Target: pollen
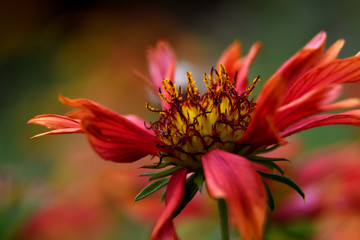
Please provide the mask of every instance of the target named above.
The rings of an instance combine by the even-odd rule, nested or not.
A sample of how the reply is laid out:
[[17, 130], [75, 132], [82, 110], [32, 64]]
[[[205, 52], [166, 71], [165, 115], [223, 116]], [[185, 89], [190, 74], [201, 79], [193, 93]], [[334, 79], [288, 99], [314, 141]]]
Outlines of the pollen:
[[175, 83], [165, 78], [162, 85], [163, 91], [159, 90], [160, 97], [169, 104], [168, 108], [161, 110], [157, 110], [148, 106], [149, 111], [160, 112], [160, 119], [151, 125], [158, 139], [162, 142], [160, 156], [167, 162], [195, 170], [201, 168], [201, 156], [212, 149], [219, 148], [231, 152], [236, 152], [239, 148], [236, 142], [239, 140], [246, 130], [248, 125], [251, 120], [251, 116], [256, 104], [248, 100], [248, 98], [257, 82], [259, 81], [259, 77], [255, 79], [252, 85], [241, 94], [237, 92], [223, 65], [221, 65], [219, 71], [212, 70], [209, 75], [204, 74], [204, 81], [208, 91], [201, 96], [190, 71], [187, 74], [188, 83], [185, 94], [180, 86], [177, 90]]

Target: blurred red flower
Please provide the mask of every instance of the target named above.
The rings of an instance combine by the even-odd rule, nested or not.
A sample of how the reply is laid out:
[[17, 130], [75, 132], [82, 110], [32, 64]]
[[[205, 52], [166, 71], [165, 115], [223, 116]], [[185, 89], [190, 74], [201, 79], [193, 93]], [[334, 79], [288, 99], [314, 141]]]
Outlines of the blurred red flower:
[[278, 223], [293, 221], [300, 219], [305, 219], [316, 222], [316, 234], [315, 239], [328, 239], [332, 240], [345, 239], [359, 239], [360, 235], [360, 231], [359, 227], [360, 221], [360, 192], [359, 188], [360, 182], [360, 144], [357, 142], [337, 150], [331, 149], [325, 149], [316, 153], [311, 156], [298, 168], [294, 171], [296, 181], [302, 186], [306, 196], [306, 201], [300, 201], [291, 193], [284, 198], [279, 208], [274, 214], [274, 218]]

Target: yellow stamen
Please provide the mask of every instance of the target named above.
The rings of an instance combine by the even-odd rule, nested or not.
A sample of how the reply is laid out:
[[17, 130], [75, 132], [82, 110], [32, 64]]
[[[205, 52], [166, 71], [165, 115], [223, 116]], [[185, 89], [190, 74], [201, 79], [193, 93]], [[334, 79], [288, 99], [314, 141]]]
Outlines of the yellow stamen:
[[[252, 85], [242, 93], [238, 94], [230, 80], [224, 66], [220, 64], [220, 70], [215, 72], [215, 77], [212, 71], [208, 76], [204, 73], [204, 81], [207, 88], [208, 92], [200, 96], [198, 89], [190, 72], [187, 73], [188, 83], [184, 98], [182, 95], [182, 89], [177, 90], [175, 85], [168, 79], [163, 79], [163, 88], [167, 96], [160, 91], [159, 92], [160, 97], [170, 104], [170, 108], [162, 110], [160, 119], [151, 126], [157, 137], [164, 143], [160, 146], [163, 150], [160, 154], [165, 161], [169, 162], [192, 169], [196, 169], [201, 168], [201, 156], [207, 152], [215, 148], [220, 148], [227, 151], [236, 152], [241, 150], [236, 142], [244, 133], [251, 119], [251, 113], [256, 105], [247, 99], [251, 93], [259, 79], [255, 79]], [[152, 108], [147, 105], [147, 108], [153, 111], [158, 111]]]

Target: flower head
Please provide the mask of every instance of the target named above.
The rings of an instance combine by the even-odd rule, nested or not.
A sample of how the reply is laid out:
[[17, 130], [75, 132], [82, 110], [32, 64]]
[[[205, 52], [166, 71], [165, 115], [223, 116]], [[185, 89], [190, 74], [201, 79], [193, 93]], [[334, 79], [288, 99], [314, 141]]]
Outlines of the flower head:
[[[134, 116], [122, 116], [94, 102], [84, 99], [70, 99], [60, 96], [63, 103], [80, 109], [66, 116], [50, 115], [39, 115], [28, 122], [46, 126], [55, 130], [36, 136], [64, 133], [85, 133], [95, 151], [105, 159], [117, 162], [133, 162], [147, 155], [159, 156], [159, 161], [153, 165], [143, 166], [152, 169], [166, 169], [159, 172], [152, 172], [143, 175], [154, 181], [137, 196], [138, 200], [167, 185], [165, 202], [166, 206], [153, 231], [152, 239], [167, 239], [176, 236], [172, 220], [202, 187], [204, 181], [211, 197], [224, 199], [230, 210], [230, 217], [245, 239], [261, 239], [266, 210], [266, 197], [270, 207], [273, 208], [273, 200], [268, 187], [262, 178], [267, 178], [287, 184], [303, 196], [302, 191], [292, 179], [286, 176], [276, 162], [284, 159], [265, 158], [257, 155], [272, 150], [286, 142], [284, 138], [297, 132], [319, 126], [331, 124], [346, 124], [360, 126], [360, 109], [332, 114], [319, 114], [328, 111], [359, 107], [359, 99], [353, 99], [332, 103], [340, 93], [342, 83], [360, 81], [360, 56], [337, 60], [336, 57], [344, 43], [341, 39], [323, 53], [326, 36], [325, 32], [320, 32], [302, 49], [282, 65], [276, 73], [267, 81], [256, 102], [249, 97], [259, 78], [258, 76], [248, 87], [248, 69], [262, 47], [261, 43], [255, 43], [245, 57], [239, 57], [240, 46], [237, 41], [227, 49], [220, 58], [217, 68], [208, 75], [204, 74], [204, 81], [208, 91], [201, 96], [189, 71], [187, 76], [188, 84], [187, 89], [177, 88], [173, 78], [176, 61], [173, 52], [166, 42], [160, 41], [155, 49], [149, 49], [150, 71], [151, 79], [144, 78], [159, 95], [162, 103], [162, 109], [157, 110], [147, 105], [149, 110], [160, 113], [159, 121], [149, 124]], [[280, 174], [271, 171], [276, 169]]]
[[255, 79], [254, 84], [245, 91], [240, 94], [236, 91], [227, 74], [224, 66], [222, 64], [219, 72], [215, 70], [215, 76], [205, 74], [204, 79], [208, 92], [201, 96], [190, 73], [188, 73], [188, 84], [184, 98], [181, 87], [177, 90], [174, 84], [168, 79], [164, 79], [163, 84], [163, 88], [166, 92], [169, 98], [165, 97], [160, 90], [160, 95], [169, 105], [169, 109], [158, 110], [148, 107], [152, 111], [159, 112], [161, 115], [159, 120], [151, 125], [150, 129], [154, 130], [156, 136], [163, 143], [159, 146], [162, 150], [160, 154], [167, 162], [190, 169], [195, 171], [202, 168], [201, 158], [205, 153], [217, 148], [225, 150], [229, 152], [238, 152], [242, 149], [238, 146], [237, 142], [244, 133], [251, 119], [251, 114], [255, 107], [255, 103], [247, 99], [259, 78]]

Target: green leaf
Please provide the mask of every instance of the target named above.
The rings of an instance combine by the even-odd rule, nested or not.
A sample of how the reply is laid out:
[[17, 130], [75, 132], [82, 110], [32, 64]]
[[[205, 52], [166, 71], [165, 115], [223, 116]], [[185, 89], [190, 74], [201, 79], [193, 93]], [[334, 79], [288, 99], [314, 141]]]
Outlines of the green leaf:
[[[173, 214], [173, 218], [175, 218], [186, 206], [192, 199], [200, 188], [199, 187], [200, 180], [201, 178], [203, 183], [204, 179], [204, 177], [203, 173], [202, 173], [198, 172], [200, 173], [195, 173], [192, 175], [186, 180], [184, 197], [183, 197], [182, 201], [179, 206]], [[202, 186], [202, 183], [201, 184], [200, 186]]]
[[165, 170], [158, 172], [150, 172], [141, 174], [138, 176], [150, 176], [149, 181], [161, 178], [166, 177], [170, 175], [183, 167], [178, 166], [174, 166], [176, 167], [169, 168]]
[[147, 186], [142, 190], [141, 191], [135, 198], [135, 202], [144, 198], [148, 196], [157, 191], [168, 184], [169, 180], [169, 178], [165, 178], [167, 179], [161, 179], [154, 182], [153, 182]]
[[156, 163], [152, 165], [145, 165], [140, 167], [140, 168], [153, 169], [160, 169], [168, 166], [172, 164], [171, 163], [167, 163], [163, 162], [165, 163], [159, 163], [161, 164]]
[[273, 173], [268, 173], [261, 171], [258, 170], [259, 173], [262, 177], [277, 181], [285, 184], [289, 186], [298, 192], [302, 197], [305, 201], [305, 195], [301, 188], [300, 188], [294, 180], [287, 176]]
[[267, 201], [268, 205], [272, 212], [275, 208], [275, 204], [273, 196], [271, 191], [269, 187], [266, 183], [267, 182], [263, 182], [266, 190], [267, 196], [268, 196]]

